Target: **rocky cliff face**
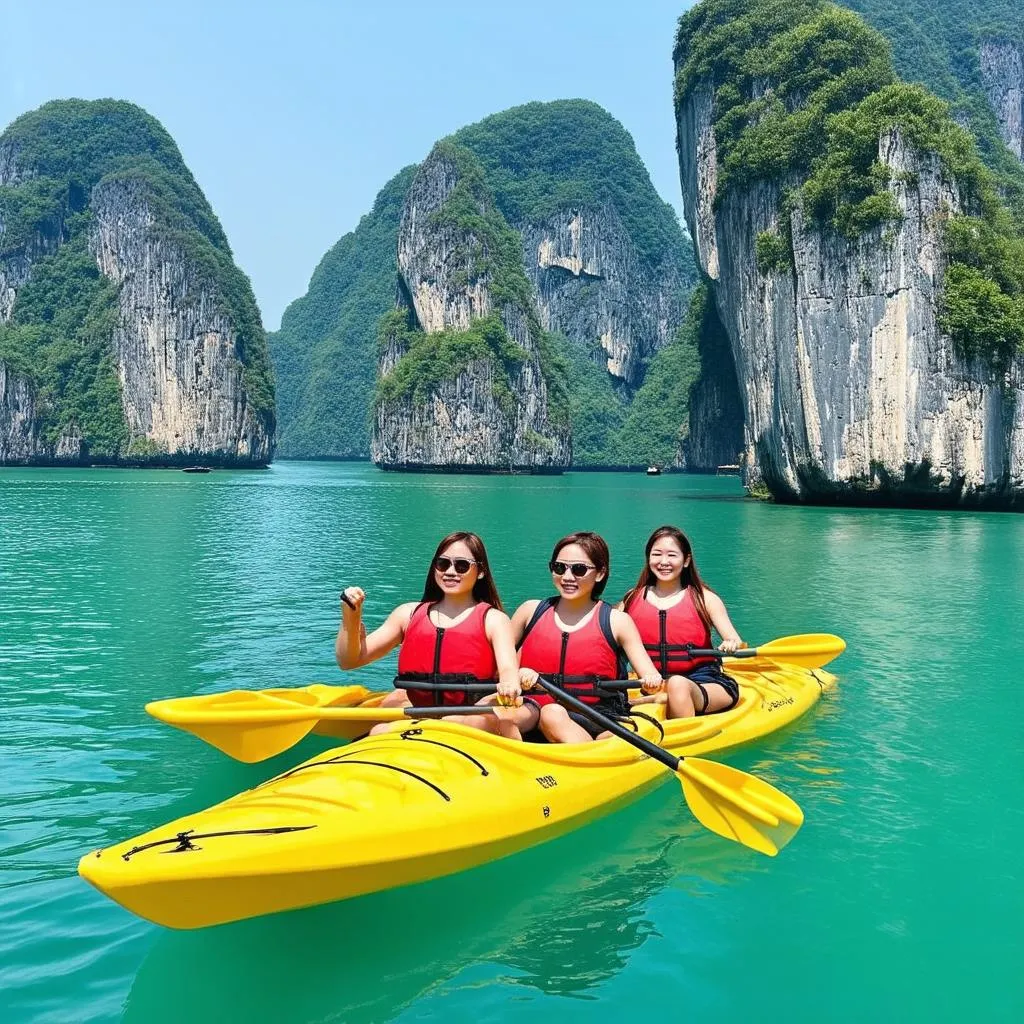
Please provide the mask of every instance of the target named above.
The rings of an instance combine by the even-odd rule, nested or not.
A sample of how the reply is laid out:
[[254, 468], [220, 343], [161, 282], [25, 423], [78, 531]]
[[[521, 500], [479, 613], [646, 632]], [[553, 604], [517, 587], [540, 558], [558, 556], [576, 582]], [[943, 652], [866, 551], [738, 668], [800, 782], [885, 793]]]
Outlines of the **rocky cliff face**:
[[[260, 369], [261, 329], [254, 315], [246, 325], [248, 352], [243, 351], [242, 329], [227, 310], [244, 307], [246, 296], [226, 297], [223, 286], [235, 271], [222, 235], [211, 240], [188, 222], [192, 215], [220, 229], [162, 127], [137, 107], [113, 101], [59, 101], [24, 116], [12, 126], [29, 144], [0, 140], [0, 185], [13, 188], [7, 199], [13, 211], [38, 173], [46, 176], [43, 198], [30, 199], [29, 210], [49, 201], [51, 212], [4, 247], [5, 225], [0, 207], [0, 323], [32, 329], [38, 319], [54, 318], [35, 342], [15, 329], [4, 342], [18, 359], [0, 363], [0, 463], [82, 464], [87, 463], [265, 465], [273, 455], [273, 389]], [[90, 287], [106, 288], [104, 314], [115, 322], [109, 344], [99, 335], [102, 352], [64, 376], [118, 382], [123, 413], [93, 410], [87, 386], [67, 399], [60, 377], [52, 379], [53, 346], [85, 351], [95, 339], [74, 337], [82, 321], [57, 325], [61, 313]], [[151, 177], [157, 154], [163, 173], [178, 174], [181, 193], [156, 195]], [[88, 142], [95, 129], [112, 145], [111, 166], [120, 160], [119, 173], [103, 177], [103, 160]], [[29, 314], [19, 313], [18, 294], [41, 276], [45, 283]], [[247, 373], [255, 365], [263, 405], [254, 409]], [[102, 445], [93, 445], [86, 418], [102, 421]], [[40, 137], [67, 139], [68, 152], [55, 156], [51, 142], [39, 146]], [[69, 163], [86, 183], [62, 179]], [[89, 278], [116, 284], [116, 312], [110, 286], [91, 286]], [[45, 401], [37, 394], [41, 380], [47, 389]], [[88, 270], [92, 257], [102, 277]], [[135, 158], [139, 171], [123, 169]], [[171, 231], [167, 216], [180, 217]], [[190, 209], [172, 209], [178, 199]]]
[[962, 206], [958, 188], [944, 177], [936, 157], [914, 152], [895, 131], [881, 137], [877, 157], [894, 172], [891, 188], [903, 219], [851, 242], [809, 223], [799, 206], [791, 213], [792, 267], [761, 274], [754, 259], [758, 234], [780, 231], [780, 182], [732, 190], [716, 206], [716, 162], [711, 87], [698, 85], [677, 109], [680, 167], [688, 221], [700, 265], [712, 281], [715, 302], [730, 345], [743, 404], [748, 483], [759, 477], [776, 496], [787, 500], [942, 504], [1019, 505], [1024, 501], [1024, 361], [1018, 356], [1004, 373], [961, 359], [935, 323], [943, 276], [942, 224]]
[[1019, 159], [1024, 160], [1024, 48], [1017, 44], [995, 40], [982, 41], [979, 53], [982, 82], [989, 102], [997, 117], [1003, 139], [1007, 146]]
[[582, 347], [599, 339], [609, 374], [632, 389], [641, 385], [646, 361], [671, 340], [685, 314], [687, 276], [682, 253], [668, 254], [654, 272], [642, 261], [614, 207], [607, 204], [598, 209], [566, 209], [543, 221], [525, 221], [515, 225], [522, 239], [524, 264], [535, 290], [537, 309], [544, 329], [562, 334]]
[[272, 422], [254, 413], [247, 400], [236, 331], [212, 284], [168, 233], [159, 230], [144, 184], [118, 179], [97, 185], [92, 197], [93, 223], [88, 244], [103, 275], [119, 285], [119, 317], [112, 341], [130, 437], [139, 438], [177, 460], [199, 459], [232, 465], [265, 464], [272, 457]]
[[[398, 372], [400, 359], [414, 357], [410, 347], [432, 346], [431, 336], [445, 331], [451, 353], [463, 346], [467, 356], [456, 373], [440, 372], [426, 396], [412, 389], [377, 403], [371, 445], [372, 459], [385, 468], [452, 468], [487, 471], [517, 468], [553, 472], [568, 465], [572, 453], [568, 427], [559, 423], [559, 411], [550, 409], [539, 324], [508, 275], [522, 272], [509, 266], [511, 232], [501, 237], [492, 229], [498, 215], [484, 194], [467, 183], [456, 204], [453, 194], [470, 171], [448, 148], [438, 147], [419, 169], [406, 200], [398, 237], [399, 307], [407, 311], [420, 332], [385, 339], [379, 362], [380, 377], [387, 379]], [[519, 355], [510, 362], [452, 337], [452, 332], [464, 332], [494, 313]], [[483, 226], [481, 219], [490, 216], [492, 228]]]
[[31, 460], [40, 449], [34, 396], [27, 380], [11, 372], [4, 362], [0, 359], [0, 464], [26, 462]]

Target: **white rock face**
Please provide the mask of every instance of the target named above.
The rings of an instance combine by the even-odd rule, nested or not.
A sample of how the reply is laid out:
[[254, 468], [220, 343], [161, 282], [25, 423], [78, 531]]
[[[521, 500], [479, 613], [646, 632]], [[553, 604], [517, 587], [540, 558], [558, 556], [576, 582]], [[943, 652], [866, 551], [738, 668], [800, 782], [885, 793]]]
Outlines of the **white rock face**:
[[913, 503], [963, 503], [999, 506], [1024, 504], [1024, 360], [1016, 357], [1005, 374], [960, 358], [935, 321], [945, 267], [941, 248], [942, 223], [961, 206], [956, 184], [946, 180], [935, 155], [915, 153], [895, 131], [879, 139], [879, 159], [894, 171], [892, 189], [903, 220], [870, 232], [854, 243], [808, 223], [799, 208], [792, 215], [792, 269], [763, 276], [755, 264], [755, 241], [761, 231], [779, 231], [779, 186], [761, 184], [727, 195], [714, 213], [713, 229], [701, 220], [701, 210], [713, 210], [715, 195], [691, 190], [714, 180], [713, 170], [700, 164], [712, 159], [710, 89], [697, 89], [683, 105], [678, 118], [680, 163], [688, 221], [702, 269], [713, 279], [715, 304], [729, 339], [743, 403], [748, 481], [760, 476], [774, 494], [787, 500]]
[[91, 198], [95, 222], [88, 242], [102, 273], [119, 285], [120, 319], [114, 334], [114, 347], [126, 418], [133, 438], [144, 438], [169, 455], [195, 457], [233, 464], [267, 463], [272, 453], [272, 436], [262, 418], [254, 416], [246, 398], [236, 332], [214, 289], [176, 244], [157, 228], [144, 186], [128, 181], [115, 181], [98, 185]]
[[[94, 217], [88, 244], [101, 272], [119, 286], [120, 317], [113, 340], [113, 354], [121, 386], [124, 409], [132, 440], [148, 442], [144, 461], [165, 462], [199, 461], [238, 466], [265, 465], [273, 454], [273, 415], [254, 415], [246, 397], [236, 331], [221, 306], [215, 287], [156, 223], [143, 184], [122, 179], [97, 185], [90, 200]], [[0, 363], [0, 463], [78, 463], [91, 461], [78, 428], [74, 424], [47, 446], [38, 423], [39, 408], [30, 382]], [[65, 240], [63, 225], [56, 223], [23, 246], [0, 258], [0, 323], [10, 320], [19, 289], [25, 285], [39, 259], [56, 251]], [[17, 149], [8, 144], [0, 145], [0, 186], [17, 184], [32, 175], [19, 166]], [[0, 253], [3, 245], [3, 231], [0, 223]]]
[[515, 225], [523, 241], [524, 266], [533, 285], [542, 326], [585, 347], [598, 339], [604, 352], [608, 372], [631, 387], [642, 384], [645, 361], [670, 342], [685, 316], [686, 283], [681, 254], [665, 254], [660, 266], [653, 270], [643, 262], [614, 207], [607, 205], [597, 209], [564, 210], [540, 222], [525, 221]]
[[994, 40], [985, 40], [980, 47], [979, 54], [982, 82], [989, 101], [997, 117], [1003, 139], [1009, 149], [1020, 159], [1024, 160], [1024, 48], [1016, 44]]
[[4, 361], [0, 360], [0, 464], [28, 462], [40, 451], [34, 396], [28, 382], [10, 371]]
[[[371, 443], [372, 459], [383, 468], [558, 471], [570, 463], [571, 443], [568, 426], [561, 426], [548, 408], [548, 394], [529, 314], [513, 300], [501, 306], [501, 319], [511, 339], [527, 353], [511, 383], [511, 394], [494, 393], [497, 369], [491, 360], [473, 360], [455, 379], [442, 382], [422, 402], [411, 396], [376, 406]], [[412, 310], [416, 321], [427, 334], [450, 329], [462, 331], [497, 308], [492, 293], [493, 275], [489, 268], [485, 240], [437, 215], [460, 180], [458, 167], [450, 157], [435, 151], [419, 169], [408, 194], [399, 233], [398, 260], [403, 308]], [[383, 377], [390, 373], [405, 351], [394, 338], [382, 350], [378, 370]]]

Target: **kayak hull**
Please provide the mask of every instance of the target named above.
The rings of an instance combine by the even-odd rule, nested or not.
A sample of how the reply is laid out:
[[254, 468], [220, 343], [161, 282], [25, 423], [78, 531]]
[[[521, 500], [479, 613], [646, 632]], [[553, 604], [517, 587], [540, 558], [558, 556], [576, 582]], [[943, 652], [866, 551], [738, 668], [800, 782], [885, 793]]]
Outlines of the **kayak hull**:
[[[516, 743], [453, 723], [396, 723], [390, 731], [324, 753], [242, 794], [80, 859], [79, 874], [105, 894], [141, 917], [172, 928], [196, 928], [343, 899], [439, 877], [495, 860], [566, 833], [634, 801], [672, 776], [663, 767], [618, 738], [573, 746]], [[741, 682], [740, 704], [722, 715], [663, 723], [664, 739], [657, 723], [637, 718], [640, 733], [682, 756], [726, 750], [778, 730], [806, 712], [835, 680], [830, 674], [753, 659], [732, 672]], [[658, 719], [662, 705], [643, 705], [636, 710]]]

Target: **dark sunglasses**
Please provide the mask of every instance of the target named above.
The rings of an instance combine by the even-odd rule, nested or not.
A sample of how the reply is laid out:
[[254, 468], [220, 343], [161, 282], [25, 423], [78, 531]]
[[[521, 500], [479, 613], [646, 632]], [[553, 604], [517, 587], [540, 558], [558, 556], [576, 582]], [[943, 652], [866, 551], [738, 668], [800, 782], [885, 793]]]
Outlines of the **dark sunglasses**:
[[474, 560], [463, 558], [458, 558], [452, 559], [445, 556], [439, 556], [434, 561], [434, 566], [437, 571], [441, 572], [445, 572], [454, 567], [455, 572], [461, 575], [467, 573], [472, 565], [480, 564]]
[[559, 576], [563, 576], [568, 568], [576, 578], [581, 578], [586, 576], [589, 571], [597, 567], [586, 563], [567, 563], [560, 561], [550, 561], [549, 568], [551, 572]]

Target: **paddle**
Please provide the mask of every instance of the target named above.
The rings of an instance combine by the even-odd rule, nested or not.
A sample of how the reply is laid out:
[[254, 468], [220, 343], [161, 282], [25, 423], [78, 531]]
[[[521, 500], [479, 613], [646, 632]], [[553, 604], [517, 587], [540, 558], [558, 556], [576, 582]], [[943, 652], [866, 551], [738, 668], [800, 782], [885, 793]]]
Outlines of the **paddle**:
[[692, 657], [715, 657], [720, 659], [764, 657], [776, 661], [811, 669], [823, 667], [844, 651], [847, 645], [841, 637], [831, 634], [820, 633], [789, 636], [780, 638], [754, 648], [742, 648], [729, 653], [716, 649], [691, 649], [688, 654]]
[[680, 758], [649, 741], [543, 678], [536, 682], [560, 703], [583, 715], [674, 771], [681, 783], [684, 797], [695, 818], [710, 830], [772, 857], [789, 842], [803, 822], [803, 812], [793, 800], [763, 780], [718, 762], [692, 757]]
[[498, 714], [504, 709], [498, 706], [483, 705], [405, 707], [349, 707], [327, 708], [297, 707], [263, 708], [243, 715], [229, 709], [207, 711], [200, 716], [177, 713], [172, 709], [159, 708], [158, 703], [147, 705], [146, 710], [162, 721], [191, 733], [234, 759], [247, 763], [255, 763], [280, 754], [302, 740], [322, 721], [364, 722], [368, 728], [380, 723], [426, 718], [439, 718], [452, 715]]

